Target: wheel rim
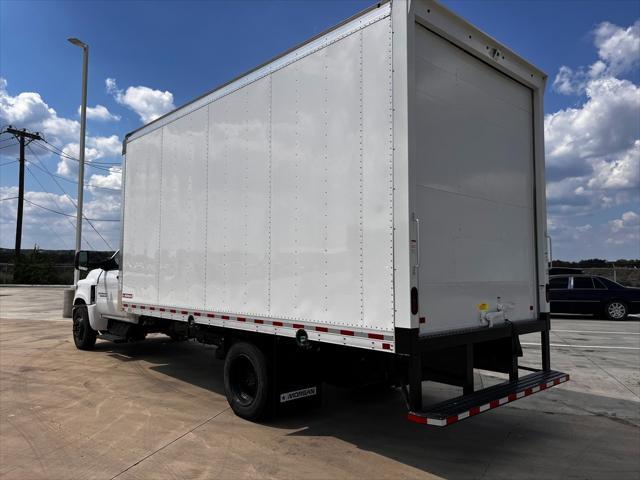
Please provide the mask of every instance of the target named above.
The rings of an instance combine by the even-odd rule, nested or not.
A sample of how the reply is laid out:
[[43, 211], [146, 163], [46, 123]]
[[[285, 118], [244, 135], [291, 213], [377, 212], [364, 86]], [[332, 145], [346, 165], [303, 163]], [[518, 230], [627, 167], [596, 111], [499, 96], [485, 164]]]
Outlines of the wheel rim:
[[84, 323], [80, 314], [76, 313], [73, 317], [73, 330], [74, 338], [79, 341], [82, 341], [84, 334], [85, 326], [84, 328]]
[[250, 359], [243, 355], [233, 360], [230, 370], [230, 386], [234, 397], [237, 402], [244, 407], [251, 405], [255, 400], [258, 390], [258, 378], [257, 373]]
[[612, 302], [608, 307], [608, 314], [613, 318], [618, 319], [623, 318], [626, 312], [626, 308], [625, 307], [622, 303], [618, 302]]

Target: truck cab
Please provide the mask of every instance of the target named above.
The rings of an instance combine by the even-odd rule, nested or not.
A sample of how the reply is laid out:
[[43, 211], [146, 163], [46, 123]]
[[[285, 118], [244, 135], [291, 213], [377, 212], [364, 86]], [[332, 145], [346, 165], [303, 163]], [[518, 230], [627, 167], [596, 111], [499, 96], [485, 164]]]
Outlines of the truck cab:
[[115, 252], [112, 256], [106, 256], [100, 252], [81, 251], [76, 254], [75, 266], [78, 270], [88, 272], [84, 279], [79, 280], [74, 297], [73, 308], [74, 338], [77, 346], [87, 348], [92, 347], [99, 332], [108, 330], [109, 320], [132, 321], [119, 307], [119, 273], [120, 251]]
[[139, 341], [144, 339], [148, 333], [164, 333], [176, 342], [187, 339], [187, 329], [186, 325], [159, 318], [148, 317], [124, 311], [121, 304], [120, 289], [120, 266], [121, 258], [119, 250], [107, 257], [103, 252], [79, 251], [75, 258], [75, 268], [88, 273], [84, 279], [78, 281], [73, 304], [73, 332], [75, 345], [80, 349], [88, 350], [93, 348], [97, 338], [118, 342]]

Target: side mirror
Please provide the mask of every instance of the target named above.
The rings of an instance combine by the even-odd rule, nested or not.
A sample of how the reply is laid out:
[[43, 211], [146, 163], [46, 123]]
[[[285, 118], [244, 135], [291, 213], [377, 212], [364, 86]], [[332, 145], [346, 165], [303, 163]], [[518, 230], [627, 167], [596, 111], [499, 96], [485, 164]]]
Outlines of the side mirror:
[[82, 271], [89, 271], [92, 267], [92, 252], [86, 251], [79, 251], [75, 253], [74, 265], [75, 269]]

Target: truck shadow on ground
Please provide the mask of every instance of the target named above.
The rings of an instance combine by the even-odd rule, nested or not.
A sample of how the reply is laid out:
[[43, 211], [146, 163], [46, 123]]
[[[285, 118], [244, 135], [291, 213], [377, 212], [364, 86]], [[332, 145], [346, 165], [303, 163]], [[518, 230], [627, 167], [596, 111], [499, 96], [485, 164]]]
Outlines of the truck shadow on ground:
[[[449, 478], [511, 477], [526, 478], [534, 477], [561, 478], [567, 475], [593, 477], [608, 476], [602, 468], [602, 458], [620, 458], [619, 467], [631, 477], [640, 469], [634, 452], [640, 435], [640, 421], [635, 414], [639, 403], [557, 388], [445, 428], [430, 427], [414, 424], [406, 420], [406, 406], [400, 390], [344, 389], [325, 387], [322, 407], [313, 409], [291, 408], [264, 422], [265, 426], [284, 430], [283, 434], [292, 437], [333, 437], [348, 443], [360, 450], [369, 451], [425, 472]], [[132, 362], [143, 361], [152, 365], [149, 370], [224, 396], [223, 362], [214, 357], [215, 348], [191, 342], [175, 343], [156, 336], [138, 344], [118, 344], [99, 342], [95, 348], [121, 361]], [[457, 394], [457, 389], [428, 384], [424, 391], [426, 404]]]

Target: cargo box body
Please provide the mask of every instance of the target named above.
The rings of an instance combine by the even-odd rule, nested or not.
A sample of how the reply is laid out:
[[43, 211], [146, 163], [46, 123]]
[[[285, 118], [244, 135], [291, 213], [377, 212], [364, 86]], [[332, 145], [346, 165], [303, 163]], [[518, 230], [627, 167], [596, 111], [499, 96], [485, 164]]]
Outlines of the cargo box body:
[[293, 50], [128, 135], [125, 141], [121, 301], [126, 312], [292, 337], [303, 328], [312, 340], [395, 353], [397, 335], [400, 330], [419, 330], [421, 336], [489, 327], [481, 322], [480, 314], [506, 304], [505, 317], [514, 322], [536, 319], [549, 309], [544, 296], [546, 262], [542, 113], [543, 73], [433, 1], [389, 2], [370, 9]]

